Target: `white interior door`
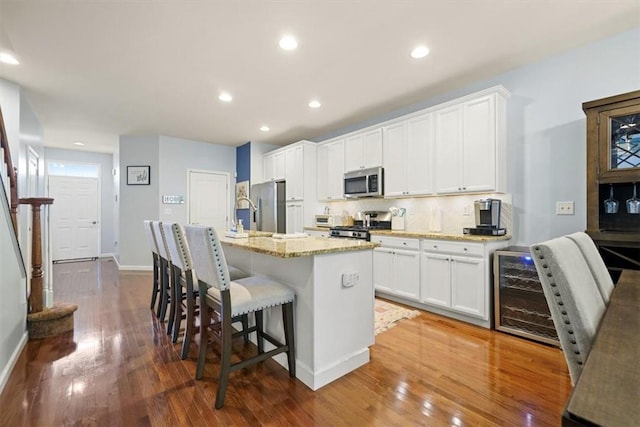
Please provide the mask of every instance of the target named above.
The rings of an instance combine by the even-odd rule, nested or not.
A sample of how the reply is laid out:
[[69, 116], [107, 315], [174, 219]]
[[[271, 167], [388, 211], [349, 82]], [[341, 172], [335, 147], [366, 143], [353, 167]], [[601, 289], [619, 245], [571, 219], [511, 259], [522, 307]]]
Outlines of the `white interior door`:
[[55, 200], [50, 209], [52, 244], [52, 261], [88, 258], [98, 258], [99, 230], [99, 199], [98, 195], [99, 187], [97, 178], [49, 176], [49, 195]]
[[188, 180], [189, 186], [188, 194], [189, 218], [189, 223], [213, 226], [218, 233], [224, 233], [228, 228], [229, 220], [228, 215], [230, 211], [229, 206], [230, 201], [229, 186], [229, 175], [225, 173], [190, 171]]

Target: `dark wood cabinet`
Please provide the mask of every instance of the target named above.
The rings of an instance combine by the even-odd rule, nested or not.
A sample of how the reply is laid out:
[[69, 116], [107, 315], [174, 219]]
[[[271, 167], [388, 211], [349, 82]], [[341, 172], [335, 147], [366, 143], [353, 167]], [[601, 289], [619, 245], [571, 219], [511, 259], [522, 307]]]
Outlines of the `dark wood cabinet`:
[[597, 245], [615, 280], [622, 269], [640, 269], [640, 214], [627, 201], [638, 199], [636, 194], [640, 194], [640, 90], [623, 94], [583, 103], [583, 109], [586, 115], [587, 129], [587, 231]]

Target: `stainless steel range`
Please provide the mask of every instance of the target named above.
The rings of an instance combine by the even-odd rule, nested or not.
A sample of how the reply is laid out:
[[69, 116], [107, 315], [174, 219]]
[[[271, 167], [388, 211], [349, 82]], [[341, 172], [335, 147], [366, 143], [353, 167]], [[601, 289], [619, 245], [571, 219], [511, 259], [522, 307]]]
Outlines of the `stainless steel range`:
[[335, 226], [330, 228], [330, 236], [336, 238], [347, 238], [365, 240], [370, 241], [370, 230], [386, 230], [391, 229], [391, 213], [384, 211], [364, 211], [361, 215], [357, 215], [353, 226]]

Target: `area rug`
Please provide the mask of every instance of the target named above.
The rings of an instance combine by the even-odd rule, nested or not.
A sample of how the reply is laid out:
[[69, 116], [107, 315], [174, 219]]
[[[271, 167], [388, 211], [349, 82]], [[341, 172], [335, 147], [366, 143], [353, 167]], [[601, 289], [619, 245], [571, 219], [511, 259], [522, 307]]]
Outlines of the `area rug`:
[[415, 317], [420, 313], [416, 310], [411, 310], [391, 303], [382, 299], [376, 298], [375, 301], [375, 336], [395, 326], [397, 321], [405, 318], [409, 319]]

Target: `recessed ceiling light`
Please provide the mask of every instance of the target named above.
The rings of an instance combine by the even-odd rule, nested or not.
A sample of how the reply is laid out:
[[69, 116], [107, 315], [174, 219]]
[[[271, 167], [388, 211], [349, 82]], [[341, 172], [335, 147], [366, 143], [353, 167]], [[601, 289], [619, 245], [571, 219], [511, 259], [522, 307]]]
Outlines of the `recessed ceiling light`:
[[321, 104], [320, 102], [316, 100], [313, 100], [309, 102], [308, 106], [312, 108], [318, 108], [322, 105]]
[[232, 97], [229, 93], [225, 92], [223, 92], [219, 95], [218, 99], [224, 102], [228, 102], [232, 101], [233, 98]]
[[0, 62], [7, 63], [5, 64], [17, 65], [20, 63], [19, 62], [15, 57], [14, 55], [8, 52], [0, 52]]
[[270, 131], [270, 128], [268, 126], [264, 125], [260, 127], [260, 129], [262, 132], [266, 132]]
[[288, 51], [296, 49], [298, 45], [297, 41], [293, 36], [289, 35], [286, 35], [281, 38], [279, 42], [279, 46], [284, 50], [288, 50]]
[[83, 146], [86, 144], [80, 141], [76, 141], [72, 143], [77, 146]]
[[419, 59], [424, 57], [428, 55], [430, 51], [426, 46], [422, 45], [418, 46], [416, 46], [411, 52], [411, 56], [415, 59]]

